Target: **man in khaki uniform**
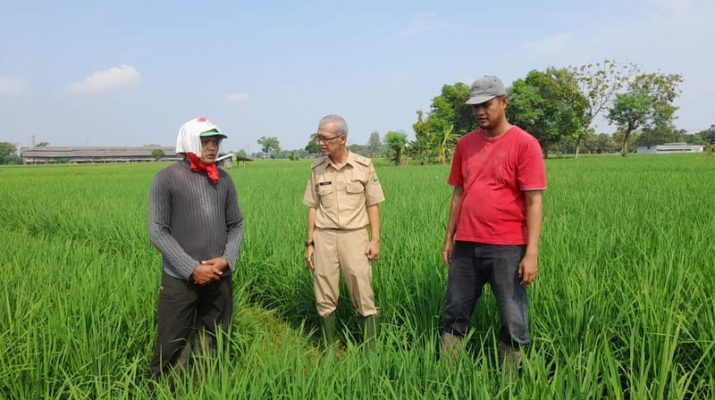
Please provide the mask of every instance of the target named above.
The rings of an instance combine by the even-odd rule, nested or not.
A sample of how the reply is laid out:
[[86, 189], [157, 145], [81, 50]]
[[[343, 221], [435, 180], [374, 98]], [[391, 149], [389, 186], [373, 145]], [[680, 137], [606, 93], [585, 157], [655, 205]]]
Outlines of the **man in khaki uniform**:
[[[378, 334], [379, 321], [372, 288], [372, 278], [371, 261], [378, 259], [380, 251], [379, 203], [384, 201], [384, 195], [374, 168], [370, 159], [350, 152], [346, 146], [348, 128], [344, 119], [336, 115], [329, 115], [320, 120], [317, 137], [320, 150], [325, 156], [313, 164], [302, 203], [308, 207], [308, 223], [305, 258], [313, 275], [317, 310], [321, 318], [323, 337], [327, 345], [333, 345], [336, 337], [336, 321], [335, 312], [339, 296], [339, 277], [342, 269], [350, 294], [351, 300], [357, 311], [365, 320], [365, 339], [372, 339]], [[369, 237], [365, 228], [369, 223], [371, 233]]]

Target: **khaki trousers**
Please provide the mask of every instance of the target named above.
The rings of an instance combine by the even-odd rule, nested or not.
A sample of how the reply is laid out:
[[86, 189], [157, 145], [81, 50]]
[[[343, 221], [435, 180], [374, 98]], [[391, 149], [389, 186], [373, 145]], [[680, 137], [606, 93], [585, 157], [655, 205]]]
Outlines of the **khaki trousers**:
[[367, 230], [363, 228], [352, 230], [322, 229], [316, 227], [313, 237], [315, 244], [315, 270], [313, 274], [313, 284], [318, 314], [322, 317], [329, 315], [336, 310], [339, 296], [339, 280], [341, 270], [350, 293], [351, 302], [361, 316], [365, 317], [377, 314], [372, 286], [372, 275], [371, 264], [364, 253], [369, 242]]

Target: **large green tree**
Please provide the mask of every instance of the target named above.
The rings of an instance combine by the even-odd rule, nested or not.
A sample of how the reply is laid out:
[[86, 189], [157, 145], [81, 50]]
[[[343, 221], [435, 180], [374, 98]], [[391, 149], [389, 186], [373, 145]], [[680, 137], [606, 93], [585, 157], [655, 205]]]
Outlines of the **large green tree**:
[[649, 147], [661, 144], [679, 142], [685, 140], [686, 135], [686, 131], [682, 129], [678, 129], [673, 123], [666, 123], [664, 124], [660, 124], [643, 128], [636, 142], [637, 145], [642, 146], [647, 146]]
[[509, 104], [506, 111], [509, 121], [525, 129], [540, 141], [545, 157], [548, 155], [548, 149], [551, 144], [556, 143], [564, 136], [572, 136], [583, 127], [586, 109], [588, 102], [578, 89], [574, 73], [566, 68], [559, 69], [551, 67], [544, 71], [531, 70], [525, 78], [515, 81], [508, 92], [509, 98]]
[[582, 142], [589, 129], [595, 129], [594, 122], [597, 116], [605, 112], [614, 99], [617, 92], [627, 84], [629, 78], [633, 76], [638, 70], [637, 66], [630, 64], [619, 64], [613, 60], [606, 60], [602, 62], [569, 68], [579, 92], [586, 101], [583, 115], [581, 128], [576, 130], [572, 134], [575, 144], [575, 157], [578, 158]]
[[628, 147], [631, 135], [634, 131], [644, 125], [647, 121], [649, 113], [652, 107], [652, 100], [648, 94], [641, 91], [626, 93], [617, 95], [613, 105], [609, 112], [608, 118], [619, 127], [617, 134], [621, 135], [621, 141], [622, 145], [621, 152], [621, 156], [626, 156], [628, 152]]
[[627, 92], [616, 95], [616, 99], [609, 111], [608, 117], [611, 122], [617, 125], [622, 133], [622, 142], [621, 155], [626, 157], [631, 136], [637, 129], [661, 126], [666, 126], [671, 123], [674, 118], [674, 114], [677, 109], [672, 103], [679, 94], [679, 85], [682, 81], [682, 76], [677, 74], [645, 73], [637, 76], [630, 81]]
[[696, 133], [697, 134], [689, 134], [684, 130], [679, 130], [684, 134], [680, 137], [684, 142], [693, 145], [707, 145], [711, 142], [706, 141], [703, 137]]
[[471, 107], [465, 103], [469, 99], [470, 87], [464, 83], [459, 82], [452, 85], [443, 85], [440, 95], [433, 98], [430, 110], [425, 121], [430, 132], [441, 134], [453, 126], [452, 131], [457, 135], [462, 136], [476, 128], [476, 124]]
[[613, 133], [613, 140], [616, 144], [617, 147], [616, 152], [620, 152], [622, 155], [623, 149], [623, 143], [626, 142], [627, 144], [625, 148], [627, 153], [636, 153], [635, 145], [638, 140], [640, 135], [640, 131], [636, 130], [626, 137], [625, 131], [621, 126], [617, 131]]
[[155, 149], [151, 152], [151, 156], [157, 161], [158, 161], [163, 157], [165, 156], [165, 152], [162, 149], [158, 148], [156, 149]]
[[432, 145], [434, 135], [431, 134], [429, 129], [424, 120], [425, 113], [421, 110], [417, 110], [418, 120], [413, 126], [416, 136], [415, 140], [410, 143], [409, 149], [412, 157], [420, 161], [421, 164], [430, 163], [435, 156], [436, 152]]
[[585, 146], [587, 146], [591, 152], [599, 154], [606, 153], [614, 153], [620, 150], [620, 146], [616, 139], [612, 135], [605, 133], [600, 133], [596, 135], [594, 132], [594, 136], [591, 141], [591, 136], [587, 134], [585, 142]]
[[303, 149], [309, 154], [316, 154], [320, 153], [319, 145], [317, 141], [317, 133], [314, 133], [310, 135], [309, 143], [308, 141], [307, 145]]
[[391, 158], [395, 165], [400, 165], [402, 162], [402, 158], [407, 142], [407, 136], [404, 132], [400, 131], [388, 131], [384, 137], [384, 141], [390, 150]]
[[269, 137], [263, 136], [256, 141], [261, 147], [261, 151], [265, 154], [270, 154], [274, 159], [276, 155], [280, 150], [280, 145], [279, 141], [277, 137]]
[[21, 158], [17, 154], [17, 149], [15, 145], [11, 143], [7, 142], [0, 142], [0, 165], [11, 164], [17, 164], [21, 163]]
[[712, 124], [709, 129], [706, 129], [695, 133], [694, 135], [699, 136], [704, 143], [715, 143], [715, 124]]
[[413, 143], [414, 156], [420, 159], [422, 163], [434, 160], [441, 162], [446, 162], [454, 146], [460, 137], [476, 128], [477, 126], [470, 106], [465, 104], [469, 97], [469, 85], [459, 82], [452, 85], [444, 84], [440, 94], [433, 98], [429, 112], [425, 113], [421, 110], [417, 110], [418, 120], [413, 126], [417, 138]]

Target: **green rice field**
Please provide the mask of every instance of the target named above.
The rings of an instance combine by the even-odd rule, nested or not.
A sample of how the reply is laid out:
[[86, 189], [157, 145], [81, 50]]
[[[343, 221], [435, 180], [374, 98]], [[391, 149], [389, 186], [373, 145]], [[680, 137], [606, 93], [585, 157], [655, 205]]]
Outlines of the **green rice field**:
[[167, 380], [155, 381], [146, 377], [156, 332], [155, 314], [162, 258], [148, 241], [146, 222], [147, 195], [153, 175], [167, 164], [20, 166], [0, 169], [0, 399], [480, 399], [503, 398], [542, 399], [715, 399], [715, 157], [704, 154], [547, 159], [549, 187], [546, 193], [539, 277], [529, 290], [532, 345], [524, 358], [520, 378], [508, 381], [500, 371], [495, 343], [499, 325], [493, 297], [487, 289], [476, 309], [468, 345], [455, 365], [438, 358], [439, 323], [446, 290], [446, 272], [440, 254], [452, 189], [446, 184], [449, 166], [393, 166], [379, 159], [376, 164], [387, 200], [381, 207], [382, 233], [381, 259], [374, 264], [374, 285], [383, 323], [380, 339], [371, 350], [362, 346], [360, 323], [343, 289], [338, 312], [345, 349], [336, 355], [323, 356], [317, 341], [318, 318], [313, 303], [311, 276], [303, 260], [306, 211], [301, 202], [310, 166], [309, 161], [258, 161], [231, 170], [245, 217], [245, 236], [234, 281], [235, 312], [230, 336], [220, 342], [217, 356], [197, 358], [172, 384]]

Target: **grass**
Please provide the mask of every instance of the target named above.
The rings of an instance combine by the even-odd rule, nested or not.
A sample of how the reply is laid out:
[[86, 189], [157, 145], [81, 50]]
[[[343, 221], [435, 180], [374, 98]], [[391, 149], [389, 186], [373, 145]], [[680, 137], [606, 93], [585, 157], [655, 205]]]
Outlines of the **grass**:
[[382, 208], [382, 259], [374, 265], [374, 285], [384, 324], [381, 338], [372, 352], [360, 346], [360, 325], [343, 288], [338, 313], [347, 350], [340, 357], [323, 357], [316, 345], [317, 316], [313, 304], [311, 277], [302, 260], [306, 210], [301, 203], [309, 162], [266, 161], [231, 170], [246, 219], [246, 234], [235, 279], [235, 312], [231, 335], [222, 342], [219, 356], [199, 359], [177, 382], [173, 393], [167, 381], [155, 382], [145, 377], [155, 335], [155, 309], [160, 273], [160, 255], [148, 243], [145, 220], [148, 188], [154, 173], [167, 164], [27, 167], [0, 168], [0, 269], [0, 399], [233, 398], [576, 398], [673, 399], [712, 398], [715, 393], [715, 215], [711, 200], [715, 189], [715, 159], [704, 156], [590, 157], [548, 160], [549, 188], [546, 193], [539, 280], [529, 289], [532, 344], [519, 382], [505, 382], [499, 372], [495, 344], [498, 321], [493, 298], [488, 289], [477, 306], [468, 348], [456, 366], [446, 367], [436, 354], [440, 313], [444, 304], [446, 273], [439, 256], [451, 189], [445, 184], [449, 166], [394, 166], [378, 161], [377, 166], [387, 199]]

